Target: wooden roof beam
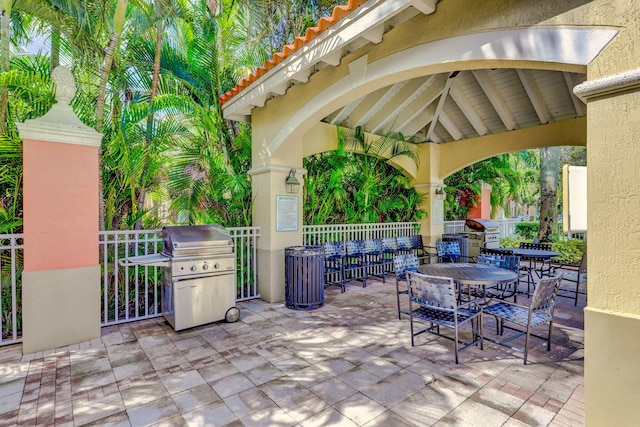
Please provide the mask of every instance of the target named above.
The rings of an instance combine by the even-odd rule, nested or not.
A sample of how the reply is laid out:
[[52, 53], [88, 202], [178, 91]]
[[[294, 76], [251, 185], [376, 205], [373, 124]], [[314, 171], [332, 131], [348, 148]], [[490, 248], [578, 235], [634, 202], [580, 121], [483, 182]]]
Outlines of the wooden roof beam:
[[515, 69], [522, 83], [534, 109], [541, 123], [546, 125], [550, 120], [550, 114], [538, 87], [533, 77], [531, 70], [525, 69]]
[[518, 129], [518, 125], [515, 120], [511, 112], [500, 95], [497, 89], [486, 72], [482, 70], [473, 70], [472, 73], [491, 104], [503, 123], [507, 130], [514, 130]]

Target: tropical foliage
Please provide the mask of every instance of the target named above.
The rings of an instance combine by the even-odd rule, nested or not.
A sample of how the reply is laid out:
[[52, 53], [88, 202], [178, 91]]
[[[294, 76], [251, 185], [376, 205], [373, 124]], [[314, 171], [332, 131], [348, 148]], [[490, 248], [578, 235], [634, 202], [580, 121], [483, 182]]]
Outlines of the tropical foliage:
[[[107, 229], [154, 227], [167, 222], [184, 223], [213, 222], [235, 227], [251, 224], [251, 184], [247, 174], [251, 161], [251, 125], [224, 120], [218, 100], [219, 96], [324, 15], [329, 14], [338, 1], [328, 0], [86, 0], [51, 0], [34, 2], [27, 0], [2, 0], [0, 74], [0, 156], [0, 234], [22, 230], [21, 142], [14, 124], [44, 114], [53, 102], [50, 72], [58, 63], [70, 67], [79, 88], [72, 105], [81, 120], [104, 134], [101, 149], [101, 226]], [[367, 142], [359, 130], [352, 135], [342, 135], [343, 142], [336, 152], [318, 154], [306, 159], [305, 223], [403, 221], [421, 218], [419, 195], [411, 188], [408, 179], [379, 157], [380, 152], [395, 143], [393, 155], [413, 156], [398, 135]], [[492, 205], [496, 210], [513, 202], [529, 204], [535, 203], [538, 156], [532, 152], [505, 154], [471, 166], [447, 178], [446, 219], [464, 218], [475, 202], [482, 182], [492, 185]], [[35, 45], [45, 46], [35, 54]]]
[[396, 135], [372, 139], [368, 139], [358, 127], [353, 133], [340, 129], [338, 149], [332, 152], [316, 154], [305, 159], [304, 166], [308, 172], [305, 182], [305, 223], [310, 224], [366, 223], [415, 221], [420, 219], [424, 213], [419, 211], [420, 196], [411, 186], [409, 179], [391, 166], [389, 162], [399, 157], [405, 157], [416, 161], [415, 145], [404, 141]]
[[515, 202], [521, 205], [528, 205], [536, 203], [539, 173], [538, 171], [539, 157], [535, 151], [523, 151], [500, 155], [471, 165], [451, 175], [445, 179], [445, 191], [447, 195], [445, 201], [445, 220], [457, 220], [466, 218], [471, 207], [475, 207], [481, 190], [482, 182], [492, 186], [491, 201], [493, 213], [499, 208], [509, 211], [509, 204]]

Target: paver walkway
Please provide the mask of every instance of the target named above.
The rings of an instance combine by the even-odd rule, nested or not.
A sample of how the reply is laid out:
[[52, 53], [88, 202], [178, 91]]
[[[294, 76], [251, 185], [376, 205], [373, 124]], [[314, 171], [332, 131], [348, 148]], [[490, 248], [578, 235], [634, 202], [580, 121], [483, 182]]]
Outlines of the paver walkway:
[[[20, 345], [0, 349], [0, 425], [78, 426], [82, 425], [243, 426], [430, 426], [579, 426], [584, 424], [583, 389], [583, 330], [582, 307], [574, 308], [571, 300], [559, 299], [551, 354], [546, 352], [543, 341], [535, 339], [529, 365], [523, 365], [520, 353], [488, 343], [483, 351], [475, 347], [461, 352], [461, 365], [453, 364], [452, 341], [426, 334], [417, 337], [416, 347], [411, 348], [408, 319], [398, 320], [392, 276], [385, 284], [371, 279], [366, 289], [351, 285], [343, 295], [337, 288], [327, 290], [325, 307], [309, 312], [288, 310], [281, 304], [269, 304], [259, 300], [241, 303], [242, 320], [234, 324], [218, 323], [176, 333], [162, 318], [104, 328], [101, 339], [46, 352], [22, 356]], [[489, 319], [484, 331], [491, 335], [495, 325]]]

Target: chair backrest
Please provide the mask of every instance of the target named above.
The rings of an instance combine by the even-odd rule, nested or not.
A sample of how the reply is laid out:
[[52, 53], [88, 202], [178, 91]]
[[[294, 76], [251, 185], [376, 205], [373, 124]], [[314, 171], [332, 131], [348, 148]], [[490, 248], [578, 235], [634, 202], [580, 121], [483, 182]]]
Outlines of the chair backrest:
[[419, 264], [417, 256], [414, 254], [399, 254], [393, 256], [395, 274], [397, 280], [406, 280], [406, 271], [416, 271]]
[[345, 242], [346, 254], [352, 256], [360, 256], [364, 254], [365, 249], [365, 245], [364, 240], [349, 240]]
[[489, 264], [495, 266], [513, 271], [518, 272], [520, 267], [520, 257], [511, 255], [492, 254], [484, 253], [480, 253], [477, 258], [477, 263]]
[[455, 286], [453, 279], [445, 277], [431, 276], [415, 272], [407, 272], [409, 295], [411, 301], [427, 307], [432, 307], [455, 312], [457, 308], [457, 298]]
[[381, 239], [366, 239], [364, 242], [364, 253], [369, 255], [373, 255], [375, 254], [377, 255], [382, 253], [383, 249], [382, 243]]
[[413, 236], [409, 236], [411, 249], [414, 249], [423, 250], [424, 248], [423, 240], [422, 235], [411, 235]]
[[482, 264], [486, 264], [490, 265], [499, 266], [500, 262], [500, 255], [489, 254], [485, 253], [480, 253], [477, 257], [477, 263]]
[[507, 269], [515, 272], [519, 272], [520, 268], [520, 257], [512, 255], [499, 255], [500, 261], [498, 266], [501, 268]]
[[511, 250], [498, 250], [484, 247], [480, 247], [480, 248], [479, 252], [482, 253], [486, 254], [505, 255], [513, 255], [513, 251]]
[[587, 252], [586, 249], [584, 253], [583, 253], [579, 268], [578, 272], [581, 276], [582, 275], [587, 273]]
[[388, 253], [392, 253], [396, 252], [398, 248], [397, 241], [395, 237], [389, 237], [385, 238], [382, 238], [382, 241], [383, 251]]
[[437, 254], [438, 252], [438, 257], [443, 258], [451, 258], [455, 259], [460, 258], [461, 254], [459, 243], [456, 241], [440, 241], [436, 243]]
[[344, 256], [345, 252], [344, 245], [342, 241], [337, 241], [333, 242], [325, 242], [323, 245], [325, 254], [325, 258], [331, 259], [334, 258], [338, 258]]
[[519, 247], [523, 249], [527, 249], [544, 250], [551, 251], [552, 249], [552, 244], [548, 243], [539, 243], [521, 242]]
[[397, 246], [399, 250], [407, 251], [412, 249], [411, 244], [411, 240], [409, 236], [399, 236], [396, 238], [397, 242]]
[[559, 287], [562, 279], [562, 274], [555, 275], [557, 276], [546, 278], [542, 278], [537, 284], [531, 300], [530, 310], [534, 312], [539, 312], [552, 313]]

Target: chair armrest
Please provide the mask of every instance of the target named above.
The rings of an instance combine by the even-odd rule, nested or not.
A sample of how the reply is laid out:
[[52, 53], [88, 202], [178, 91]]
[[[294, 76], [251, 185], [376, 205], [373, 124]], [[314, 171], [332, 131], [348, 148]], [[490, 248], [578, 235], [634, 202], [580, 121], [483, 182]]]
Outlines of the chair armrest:
[[512, 306], [521, 308], [527, 310], [529, 310], [529, 306], [527, 306], [513, 302], [505, 300], [500, 300], [499, 303], [502, 304], [506, 304]]

